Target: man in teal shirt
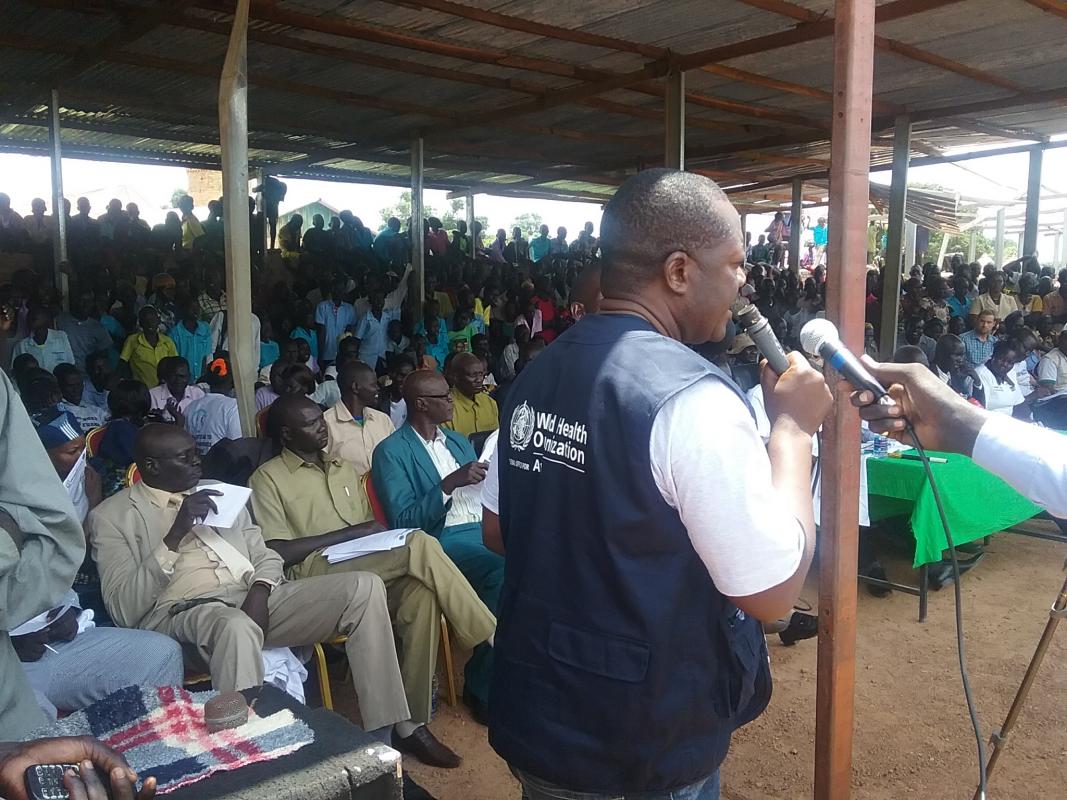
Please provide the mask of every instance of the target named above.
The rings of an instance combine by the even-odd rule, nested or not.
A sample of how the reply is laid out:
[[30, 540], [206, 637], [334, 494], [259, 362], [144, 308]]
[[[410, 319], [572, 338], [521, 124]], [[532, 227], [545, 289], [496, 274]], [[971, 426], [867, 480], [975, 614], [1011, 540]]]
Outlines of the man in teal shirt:
[[529, 257], [531, 261], [538, 262], [549, 253], [551, 245], [551, 241], [548, 236], [550, 228], [546, 225], [541, 225], [540, 230], [540, 235], [532, 239], [529, 244]]

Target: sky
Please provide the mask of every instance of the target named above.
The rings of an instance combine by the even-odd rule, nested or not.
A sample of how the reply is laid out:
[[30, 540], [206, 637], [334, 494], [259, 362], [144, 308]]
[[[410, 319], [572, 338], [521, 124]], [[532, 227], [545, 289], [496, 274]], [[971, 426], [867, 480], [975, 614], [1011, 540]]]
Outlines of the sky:
[[[109, 198], [138, 202], [143, 218], [153, 224], [163, 221], [173, 190], [187, 188], [185, 168], [97, 162], [66, 158], [63, 163], [64, 194], [73, 201], [80, 196], [89, 196], [96, 214], [102, 213]], [[911, 169], [909, 183], [938, 184], [968, 197], [1000, 202], [1025, 197], [1028, 155], [1021, 153]], [[281, 209], [283, 213], [319, 199], [337, 209], [350, 209], [371, 227], [380, 225], [380, 210], [397, 203], [403, 188], [287, 179], [288, 196]], [[601, 213], [599, 204], [475, 195], [475, 214], [488, 217], [490, 231], [509, 227], [520, 213], [537, 213], [552, 230], [564, 225], [572, 238], [590, 220], [598, 231]], [[0, 190], [10, 195], [14, 209], [27, 214], [33, 197], [43, 197], [50, 207], [50, 179], [48, 158], [35, 156], [0, 154]], [[1064, 194], [1062, 198], [1049, 197], [1043, 201], [1042, 222], [1063, 228], [1063, 210], [1067, 208], [1067, 148], [1045, 151], [1043, 166], [1043, 195]], [[1039, 252], [1043, 262], [1054, 262], [1055, 236], [1044, 231], [1039, 238]], [[440, 212], [449, 206], [444, 191], [426, 190], [425, 203]], [[757, 231], [767, 226], [772, 215], [749, 215], [749, 230]], [[983, 231], [991, 239], [995, 234], [995, 209], [989, 209]], [[873, 182], [889, 184], [890, 172], [871, 173]], [[1009, 241], [1013, 227], [1021, 228], [1021, 219], [1008, 220]], [[811, 209], [808, 213], [814, 219], [826, 209]], [[1008, 213], [1021, 213], [1021, 208]]]

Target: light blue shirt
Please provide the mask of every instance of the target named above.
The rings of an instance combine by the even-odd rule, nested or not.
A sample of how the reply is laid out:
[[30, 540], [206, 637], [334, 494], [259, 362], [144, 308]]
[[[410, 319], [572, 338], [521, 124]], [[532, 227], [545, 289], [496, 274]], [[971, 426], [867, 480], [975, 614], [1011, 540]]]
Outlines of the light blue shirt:
[[399, 316], [399, 308], [388, 310], [383, 310], [379, 320], [369, 310], [358, 323], [354, 335], [360, 340], [359, 359], [373, 368], [376, 367], [379, 359], [384, 359], [387, 349], [387, 329], [390, 322]]
[[528, 252], [531, 261], [538, 262], [549, 253], [551, 245], [551, 240], [547, 237], [538, 236], [530, 240]]
[[203, 372], [205, 363], [211, 359], [214, 353], [212, 333], [209, 324], [198, 320], [195, 332], [190, 332], [184, 324], [180, 322], [169, 330], [168, 334], [174, 342], [178, 354], [188, 361], [192, 381], [195, 382]]
[[325, 332], [323, 352], [319, 356], [320, 360], [332, 361], [336, 358], [338, 342], [342, 334], [355, 325], [357, 319], [354, 307], [349, 303], [343, 302], [338, 306], [334, 304], [332, 300], [324, 300], [317, 305], [315, 319], [316, 323], [324, 326]]

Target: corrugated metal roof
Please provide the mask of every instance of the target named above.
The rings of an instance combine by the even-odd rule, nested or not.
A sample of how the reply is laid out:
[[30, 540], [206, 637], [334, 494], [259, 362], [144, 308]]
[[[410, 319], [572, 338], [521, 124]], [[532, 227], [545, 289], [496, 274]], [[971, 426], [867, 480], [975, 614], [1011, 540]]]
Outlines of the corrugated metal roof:
[[[650, 64], [649, 55], [565, 40], [420, 7], [416, 0], [280, 0], [272, 4], [254, 4], [249, 47], [250, 160], [285, 174], [404, 182], [408, 174], [407, 146], [414, 131], [425, 133], [427, 179], [442, 187], [500, 186], [502, 191], [607, 197], [628, 173], [662, 158], [662, 81], [646, 81], [565, 105], [551, 106], [557, 92]], [[138, 19], [162, 9], [154, 0], [0, 0], [0, 150], [41, 150], [46, 141], [42, 101], [53, 82], [60, 84], [64, 141], [71, 152], [102, 157], [212, 165], [218, 161], [217, 110], [218, 75], [226, 47], [231, 0], [204, 0], [171, 8], [137, 29]], [[770, 79], [762, 84], [698, 68], [687, 72], [688, 107], [687, 148], [692, 164], [733, 186], [818, 174], [827, 160], [833, 49], [829, 37], [730, 58], [723, 65]], [[1067, 102], [1067, 21], [1022, 2], [970, 0], [948, 4], [878, 25], [877, 34], [1012, 82], [1029, 91], [1060, 89]], [[679, 56], [792, 29], [797, 21], [738, 0], [504, 0], [460, 0], [463, 6], [660, 48]], [[890, 120], [895, 112], [1010, 98], [1011, 90], [882, 48], [876, 50], [876, 135], [871, 164], [889, 163]], [[967, 118], [916, 123], [914, 155], [981, 143], [1020, 141], [1010, 127], [1047, 135], [1067, 130], [1064, 106], [1049, 102], [970, 114], [979, 130], [968, 129]], [[834, 0], [802, 0], [793, 5], [830, 18]], [[551, 105], [528, 113], [508, 113], [508, 108], [542, 97]], [[313, 30], [322, 24], [354, 24], [358, 29]], [[124, 23], [139, 33], [121, 42]]]

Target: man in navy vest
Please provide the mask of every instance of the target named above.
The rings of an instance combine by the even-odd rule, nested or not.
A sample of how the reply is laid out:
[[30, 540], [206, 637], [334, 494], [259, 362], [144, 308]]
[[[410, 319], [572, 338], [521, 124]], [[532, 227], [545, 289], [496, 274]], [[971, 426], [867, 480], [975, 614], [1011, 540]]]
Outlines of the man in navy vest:
[[761, 380], [773, 429], [765, 449], [743, 394], [724, 373], [682, 344], [722, 340], [743, 278], [744, 250], [738, 215], [716, 184], [696, 174], [658, 169], [642, 171], [624, 184], [605, 209], [602, 224], [602, 301], [599, 313], [587, 316], [554, 343], [519, 375], [501, 413], [501, 437], [483, 491], [485, 539], [506, 551], [504, 584], [500, 595], [490, 710], [490, 742], [518, 776], [529, 800], [619, 798], [714, 800], [719, 797], [719, 769], [734, 730], [759, 715], [771, 697], [767, 653], [759, 620], [776, 620], [789, 614], [810, 565], [815, 535], [810, 486], [811, 439], [833, 402], [822, 377], [795, 353], [781, 378], [765, 368]]

